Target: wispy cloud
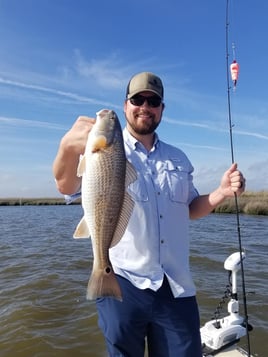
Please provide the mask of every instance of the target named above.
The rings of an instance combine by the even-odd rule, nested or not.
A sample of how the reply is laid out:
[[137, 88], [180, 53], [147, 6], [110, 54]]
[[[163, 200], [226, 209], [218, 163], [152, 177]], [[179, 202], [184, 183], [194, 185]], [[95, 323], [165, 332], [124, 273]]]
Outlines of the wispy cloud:
[[204, 145], [200, 145], [187, 143], [183, 142], [178, 142], [180, 143], [174, 143], [172, 144], [178, 147], [187, 147], [201, 149], [217, 151], [226, 151], [226, 148], [216, 146]]
[[[172, 119], [167, 117], [163, 117], [163, 121], [170, 124], [175, 125], [190, 127], [195, 127], [207, 130], [226, 133], [230, 131], [227, 129], [222, 128], [218, 126], [215, 126], [214, 122], [207, 124], [195, 122], [192, 121], [187, 119], [183, 120]], [[261, 133], [245, 131], [241, 130], [237, 130], [233, 127], [233, 133], [237, 135], [254, 137], [259, 139], [268, 140], [268, 136]]]
[[[123, 54], [118, 51], [114, 51], [106, 54], [106, 56], [101, 58], [90, 58], [89, 60], [84, 56], [80, 50], [75, 50], [74, 62], [72, 68], [67, 68], [67, 73], [74, 72], [78, 75], [79, 78], [83, 78], [87, 81], [92, 81], [102, 88], [115, 89], [124, 89], [130, 78], [134, 74], [142, 70], [148, 70], [166, 73], [172, 71], [176, 68], [182, 66], [182, 62], [159, 64], [155, 55], [149, 57], [146, 52], [146, 56], [139, 56], [137, 53], [134, 59], [132, 55], [131, 61], [127, 58], [125, 53]], [[177, 78], [181, 83], [185, 83], [184, 75], [183, 78]]]
[[0, 77], [0, 84], [6, 85], [22, 89], [28, 90], [48, 93], [54, 95], [68, 98], [76, 101], [82, 103], [87, 103], [91, 104], [104, 106], [108, 107], [119, 108], [121, 109], [121, 106], [116, 105], [113, 103], [97, 100], [97, 99], [79, 95], [75, 93], [59, 90], [51, 88], [33, 84], [30, 84], [22, 82], [6, 79], [2, 77]]
[[84, 58], [79, 50], [75, 50], [75, 60], [74, 69], [80, 77], [84, 77], [87, 81], [89, 79], [94, 81], [99, 86], [103, 88], [120, 89], [126, 82], [126, 78], [128, 78], [128, 71], [119, 60], [117, 54], [114, 53], [107, 57], [103, 59], [92, 59], [88, 61]]
[[56, 130], [67, 130], [67, 128], [66, 127], [59, 124], [51, 123], [50, 122], [38, 121], [29, 120], [16, 118], [0, 117], [0, 124], [4, 125], [25, 127], [29, 127], [42, 128]]
[[[77, 94], [78, 93], [69, 92], [47, 87], [8, 79], [0, 77], [0, 84], [22, 89], [47, 93], [56, 96], [67, 98], [75, 101], [79, 103], [87, 103], [109, 107], [111, 107], [122, 110], [122, 107], [109, 102], [101, 101], [95, 98], [91, 98]], [[80, 60], [80, 72], [89, 75], [94, 74], [99, 82], [103, 82], [108, 81], [110, 86], [119, 86], [122, 80], [114, 71], [110, 70], [103, 71], [102, 68], [106, 66], [106, 62], [102, 63], [95, 63], [88, 64], [81, 59]], [[45, 127], [48, 129], [52, 129], [61, 130], [66, 128], [60, 125], [41, 121], [34, 121], [14, 118], [0, 117], [0, 122], [5, 124], [14, 125], [38, 127]], [[163, 121], [172, 125], [177, 125], [181, 126], [194, 127], [212, 131], [223, 132], [228, 132], [228, 130], [215, 125], [214, 123], [208, 123], [194, 122], [190, 120], [180, 120], [174, 119], [164, 116]], [[253, 137], [264, 140], [268, 140], [268, 136], [261, 133], [249, 131], [236, 130], [234, 126], [233, 132], [238, 135]]]
[[268, 136], [267, 135], [259, 134], [261, 133], [249, 132], [245, 131], [235, 130], [235, 133], [239, 135], [254, 137], [260, 139], [268, 140]]
[[192, 121], [187, 119], [183, 120], [172, 119], [167, 117], [163, 117], [163, 121], [167, 123], [182, 126], [193, 127], [197, 127], [207, 129], [211, 129], [211, 126], [208, 124], [200, 123], [196, 122], [192, 122]]

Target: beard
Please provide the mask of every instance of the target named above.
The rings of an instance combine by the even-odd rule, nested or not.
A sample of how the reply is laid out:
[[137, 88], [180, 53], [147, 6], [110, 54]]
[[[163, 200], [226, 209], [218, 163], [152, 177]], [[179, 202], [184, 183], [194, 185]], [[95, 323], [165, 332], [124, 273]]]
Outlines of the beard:
[[148, 120], [140, 121], [138, 117], [139, 115], [140, 114], [136, 114], [132, 120], [128, 119], [126, 115], [126, 119], [128, 123], [128, 124], [136, 134], [142, 135], [146, 135], [154, 133], [158, 126], [161, 120], [157, 121], [155, 117], [155, 115], [150, 114], [150, 120]]

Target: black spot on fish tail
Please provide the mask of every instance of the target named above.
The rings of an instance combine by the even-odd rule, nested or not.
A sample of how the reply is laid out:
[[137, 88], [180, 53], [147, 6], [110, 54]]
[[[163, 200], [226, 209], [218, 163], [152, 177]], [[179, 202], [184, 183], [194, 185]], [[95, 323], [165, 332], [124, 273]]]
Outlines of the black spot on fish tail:
[[87, 293], [87, 299], [92, 300], [102, 297], [112, 297], [122, 302], [122, 295], [120, 287], [115, 274], [111, 266], [107, 266], [103, 269], [99, 269], [93, 270], [88, 284]]
[[110, 268], [109, 266], [105, 268], [105, 272], [106, 274], [110, 274], [112, 271], [111, 266]]

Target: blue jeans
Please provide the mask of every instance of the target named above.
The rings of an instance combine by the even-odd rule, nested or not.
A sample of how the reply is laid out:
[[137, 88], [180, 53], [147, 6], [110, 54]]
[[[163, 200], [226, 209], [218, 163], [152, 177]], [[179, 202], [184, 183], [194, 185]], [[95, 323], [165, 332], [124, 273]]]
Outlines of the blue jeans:
[[174, 298], [166, 278], [165, 278], [162, 286], [159, 290], [155, 292], [149, 289], [142, 290], [135, 287], [127, 280], [117, 275], [118, 280], [123, 294], [123, 303], [112, 298], [103, 298], [97, 299], [97, 308], [99, 316], [99, 325], [103, 332], [110, 357], [144, 357], [145, 349], [145, 338], [147, 338], [148, 354], [151, 357], [202, 357], [202, 352], [199, 328], [200, 328], [199, 314], [196, 299], [196, 297]]

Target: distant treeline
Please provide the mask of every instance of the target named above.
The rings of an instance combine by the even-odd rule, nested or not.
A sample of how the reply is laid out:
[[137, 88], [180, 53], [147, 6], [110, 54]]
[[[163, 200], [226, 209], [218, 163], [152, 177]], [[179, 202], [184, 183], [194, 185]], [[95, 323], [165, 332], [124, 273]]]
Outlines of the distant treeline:
[[[246, 191], [238, 198], [238, 202], [239, 212], [244, 214], [253, 215], [268, 215], [268, 191], [252, 192]], [[39, 205], [66, 205], [64, 198], [9, 198], [1, 199], [0, 197], [0, 206], [12, 206]], [[227, 199], [214, 210], [215, 213], [236, 213], [236, 207], [234, 198]], [[78, 199], [71, 204], [81, 204], [81, 200]]]

